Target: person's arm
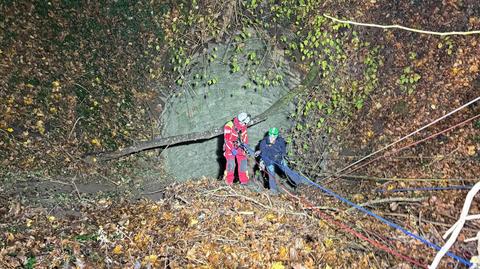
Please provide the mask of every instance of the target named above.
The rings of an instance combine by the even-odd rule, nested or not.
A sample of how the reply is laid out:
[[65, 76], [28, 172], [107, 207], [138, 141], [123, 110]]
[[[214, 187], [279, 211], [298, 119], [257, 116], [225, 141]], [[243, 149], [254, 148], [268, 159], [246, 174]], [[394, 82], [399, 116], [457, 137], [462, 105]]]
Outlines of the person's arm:
[[260, 151], [262, 155], [265, 151], [266, 147], [266, 143], [265, 139], [262, 139], [260, 143]]
[[241, 139], [242, 143], [247, 144], [248, 144], [248, 134], [246, 126], [243, 130], [242, 128], [241, 135]]
[[268, 154], [269, 153], [269, 149], [267, 146], [267, 139], [269, 138], [264, 138], [260, 143], [260, 154], [262, 167], [260, 168], [263, 170], [265, 170], [265, 163], [270, 162]]
[[232, 129], [228, 122], [224, 127], [224, 141], [226, 151], [227, 149], [231, 151], [234, 147], [233, 148], [232, 133]]

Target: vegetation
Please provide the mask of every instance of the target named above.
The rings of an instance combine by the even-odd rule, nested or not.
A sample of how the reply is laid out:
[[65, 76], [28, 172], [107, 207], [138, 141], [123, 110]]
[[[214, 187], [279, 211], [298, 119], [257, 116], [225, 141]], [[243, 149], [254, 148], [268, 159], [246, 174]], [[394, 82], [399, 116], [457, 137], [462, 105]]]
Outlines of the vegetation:
[[[220, 267], [321, 268], [344, 267], [367, 268], [409, 267], [393, 257], [348, 235], [295, 197], [285, 195], [271, 198], [264, 192], [257, 194], [236, 187], [229, 188], [208, 179], [156, 188], [146, 184], [168, 180], [155, 151], [150, 151], [107, 163], [86, 163], [84, 155], [119, 149], [159, 135], [159, 118], [169, 96], [185, 93], [181, 89], [205, 86], [214, 89], [226, 78], [194, 63], [195, 55], [205, 55], [204, 66], [223, 62], [229, 76], [248, 74], [244, 90], [270, 91], [285, 80], [278, 62], [265, 62], [267, 53], [284, 55], [292, 68], [312, 81], [293, 98], [292, 129], [282, 131], [288, 142], [289, 161], [292, 167], [313, 179], [323, 178], [411, 132], [478, 96], [480, 84], [480, 40], [478, 35], [439, 37], [403, 31], [360, 27], [333, 21], [323, 15], [328, 14], [359, 21], [404, 25], [438, 31], [470, 29], [480, 29], [480, 13], [476, 1], [442, 1], [440, 12], [427, 1], [366, 1], [354, 4], [350, 1], [284, 0], [198, 1], [105, 1], [85, 3], [67, 0], [34, 2], [1, 1], [0, 30], [0, 154], [0, 267], [40, 268], [45, 266], [178, 267]], [[328, 179], [321, 183], [357, 203], [381, 202], [371, 205], [375, 212], [438, 242], [442, 233], [454, 222], [463, 201], [463, 192], [410, 192], [403, 194], [388, 192], [399, 188], [449, 186], [454, 179], [461, 184], [477, 181], [480, 153], [479, 119], [359, 169], [343, 171], [350, 177]], [[426, 264], [435, 253], [427, 252], [420, 243], [396, 239], [399, 235], [375, 221], [349, 211], [335, 200], [309, 188], [300, 187], [297, 194], [322, 207], [322, 212], [336, 220], [355, 226], [356, 230]], [[397, 145], [397, 149], [479, 114], [480, 105], [475, 104]], [[101, 189], [110, 184], [114, 191], [90, 195], [86, 191], [92, 181], [102, 181]], [[477, 249], [473, 244], [461, 244], [454, 252], [470, 257]], [[262, 49], [249, 48], [246, 44], [254, 38], [263, 41]], [[139, 198], [151, 198], [159, 202], [131, 202]], [[219, 52], [219, 45], [228, 47], [229, 54]], [[462, 237], [474, 236], [469, 229]], [[432, 183], [411, 179], [432, 179]], [[393, 198], [408, 202], [389, 202]]]

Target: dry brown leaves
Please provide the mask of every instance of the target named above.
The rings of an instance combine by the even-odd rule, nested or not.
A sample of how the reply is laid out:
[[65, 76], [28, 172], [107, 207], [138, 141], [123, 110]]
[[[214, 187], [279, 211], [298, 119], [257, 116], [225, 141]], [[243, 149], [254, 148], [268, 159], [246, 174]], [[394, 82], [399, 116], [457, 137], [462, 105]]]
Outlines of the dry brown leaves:
[[[205, 180], [173, 185], [164, 190], [165, 198], [157, 202], [143, 201], [135, 203], [119, 202], [108, 199], [98, 199], [93, 203], [84, 203], [78, 215], [51, 216], [47, 210], [28, 207], [13, 201], [5, 205], [9, 210], [1, 219], [0, 267], [10, 268], [23, 265], [34, 257], [38, 268], [50, 266], [76, 266], [80, 268], [126, 267], [135, 268], [143, 267], [163, 268], [167, 266], [174, 268], [313, 268], [380, 268], [397, 262], [393, 259], [337, 229], [326, 222], [313, 216], [300, 205], [285, 195], [274, 197], [265, 192], [254, 193], [236, 186], [232, 188], [218, 183]], [[389, 232], [384, 227], [378, 231]]]

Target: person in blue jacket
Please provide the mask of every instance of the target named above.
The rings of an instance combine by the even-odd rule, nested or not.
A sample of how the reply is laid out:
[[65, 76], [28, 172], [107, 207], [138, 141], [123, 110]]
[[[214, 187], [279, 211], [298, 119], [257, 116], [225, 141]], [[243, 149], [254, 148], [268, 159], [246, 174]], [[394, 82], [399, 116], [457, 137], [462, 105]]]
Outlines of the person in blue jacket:
[[278, 193], [278, 189], [276, 185], [275, 177], [277, 177], [275, 170], [275, 166], [278, 166], [280, 164], [285, 165], [286, 149], [286, 143], [284, 139], [279, 135], [279, 130], [274, 127], [269, 129], [268, 135], [261, 141], [260, 146], [260, 150], [254, 153], [256, 157], [260, 155], [261, 159], [260, 164], [260, 170], [265, 171], [265, 167], [268, 173], [269, 181], [269, 187], [272, 193], [276, 194]]

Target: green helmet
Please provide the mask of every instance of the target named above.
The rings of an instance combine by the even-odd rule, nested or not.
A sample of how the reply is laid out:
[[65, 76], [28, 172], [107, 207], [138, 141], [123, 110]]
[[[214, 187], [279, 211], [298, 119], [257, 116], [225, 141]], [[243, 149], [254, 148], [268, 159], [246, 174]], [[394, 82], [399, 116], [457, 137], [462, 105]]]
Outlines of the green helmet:
[[277, 137], [279, 134], [279, 130], [277, 128], [273, 127], [271, 128], [270, 128], [268, 133], [270, 137], [271, 136]]

